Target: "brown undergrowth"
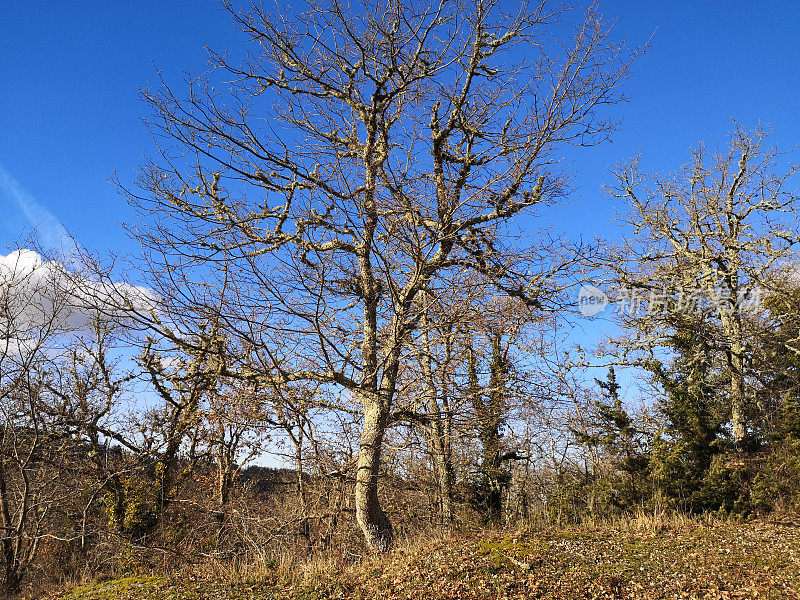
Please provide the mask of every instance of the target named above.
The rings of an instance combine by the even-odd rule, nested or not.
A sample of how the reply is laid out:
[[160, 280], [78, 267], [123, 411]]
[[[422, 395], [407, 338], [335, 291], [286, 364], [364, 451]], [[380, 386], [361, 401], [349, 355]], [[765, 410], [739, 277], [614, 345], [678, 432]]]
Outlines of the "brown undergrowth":
[[359, 599], [363, 600], [460, 599], [507, 599], [540, 598], [562, 599], [749, 598], [800, 598], [800, 529], [793, 526], [762, 522], [744, 523], [644, 515], [611, 524], [597, 523], [571, 527], [544, 527], [502, 531], [461, 532], [415, 541], [402, 541], [391, 554], [353, 562], [323, 554], [296, 564], [251, 565], [245, 569], [177, 577], [136, 577], [77, 587], [49, 597], [61, 600], [176, 600]]

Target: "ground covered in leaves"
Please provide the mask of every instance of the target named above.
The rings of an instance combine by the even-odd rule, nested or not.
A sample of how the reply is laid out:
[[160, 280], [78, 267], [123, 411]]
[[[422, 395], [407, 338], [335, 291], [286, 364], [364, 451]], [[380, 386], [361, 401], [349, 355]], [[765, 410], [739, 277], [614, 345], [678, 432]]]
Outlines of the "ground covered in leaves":
[[793, 526], [759, 523], [699, 525], [669, 528], [637, 529], [613, 527], [550, 529], [524, 532], [458, 535], [395, 551], [387, 556], [342, 569], [324, 568], [324, 564], [298, 569], [292, 574], [266, 574], [252, 581], [225, 583], [198, 580], [154, 578], [127, 578], [79, 588], [52, 597], [61, 600], [170, 600], [365, 599], [507, 599], [550, 598], [554, 599], [757, 598], [800, 598], [800, 529]]

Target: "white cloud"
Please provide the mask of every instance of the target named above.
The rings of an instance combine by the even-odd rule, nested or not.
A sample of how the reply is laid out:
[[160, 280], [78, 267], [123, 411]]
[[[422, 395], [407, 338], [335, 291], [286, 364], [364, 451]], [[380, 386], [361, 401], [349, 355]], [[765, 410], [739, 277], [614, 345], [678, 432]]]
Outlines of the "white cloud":
[[[58, 261], [44, 261], [36, 251], [21, 249], [0, 257], [0, 298], [13, 298], [14, 317], [22, 327], [35, 331], [47, 326], [72, 332], [85, 328], [93, 319], [124, 319], [125, 311], [118, 309], [127, 303], [135, 309], [146, 312], [156, 307], [157, 300], [150, 290], [125, 283], [107, 280], [95, 281], [77, 274]], [[81, 250], [55, 215], [22, 188], [18, 181], [0, 165], [0, 194], [4, 194], [16, 203], [34, 229], [37, 236], [45, 248], [68, 263], [80, 263]], [[0, 343], [3, 339], [3, 328], [8, 329], [8, 323], [0, 322]], [[9, 317], [0, 311], [0, 319]]]
[[43, 260], [39, 254], [29, 249], [20, 249], [0, 258], [0, 354], [26, 354], [41, 346], [64, 345], [86, 330], [90, 324], [99, 320], [125, 320], [125, 311], [120, 308], [124, 302], [141, 311], [146, 311], [155, 307], [157, 301], [149, 290], [121, 282], [95, 281], [70, 271], [60, 262]]

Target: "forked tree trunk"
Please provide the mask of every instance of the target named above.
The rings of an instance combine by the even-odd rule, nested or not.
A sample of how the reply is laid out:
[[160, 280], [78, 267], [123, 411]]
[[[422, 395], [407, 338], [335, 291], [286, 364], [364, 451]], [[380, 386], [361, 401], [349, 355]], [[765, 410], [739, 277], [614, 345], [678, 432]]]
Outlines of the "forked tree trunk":
[[385, 552], [391, 549], [393, 542], [393, 533], [390, 521], [380, 505], [378, 494], [378, 484], [382, 444], [389, 416], [377, 400], [364, 400], [364, 420], [357, 465], [355, 492], [355, 500], [356, 518], [370, 549], [376, 552]]

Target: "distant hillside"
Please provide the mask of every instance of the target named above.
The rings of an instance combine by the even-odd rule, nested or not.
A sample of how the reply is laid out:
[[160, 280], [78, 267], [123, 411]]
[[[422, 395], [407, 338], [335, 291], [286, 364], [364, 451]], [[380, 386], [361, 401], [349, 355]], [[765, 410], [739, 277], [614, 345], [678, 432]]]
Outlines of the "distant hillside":
[[[257, 493], [264, 495], [268, 495], [273, 492], [278, 491], [283, 491], [287, 486], [291, 486], [297, 484], [297, 471], [293, 469], [264, 467], [263, 466], [251, 465], [242, 470], [239, 477], [241, 483], [246, 484], [250, 484]], [[312, 478], [307, 474], [303, 472], [303, 482], [310, 482]]]

